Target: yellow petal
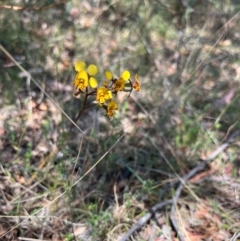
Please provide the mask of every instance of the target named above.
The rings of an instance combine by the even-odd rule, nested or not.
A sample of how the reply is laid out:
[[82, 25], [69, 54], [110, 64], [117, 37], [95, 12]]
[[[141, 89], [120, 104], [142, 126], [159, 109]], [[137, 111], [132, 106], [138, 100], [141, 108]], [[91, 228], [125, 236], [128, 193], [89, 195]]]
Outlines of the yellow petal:
[[85, 66], [86, 66], [85, 62], [81, 61], [77, 61], [74, 66], [76, 71], [79, 72], [83, 70], [84, 70]]
[[107, 93], [108, 94], [107, 97], [108, 95], [107, 99], [112, 99], [112, 91], [108, 90]]
[[82, 70], [82, 71], [78, 73], [76, 78], [84, 81], [84, 86], [87, 87], [88, 87], [88, 75], [86, 71], [84, 70]]
[[107, 89], [106, 88], [102, 86], [103, 87], [99, 87], [97, 90], [97, 94], [103, 94], [107, 92]]
[[90, 76], [93, 76], [97, 74], [98, 73], [98, 69], [96, 65], [95, 65], [92, 64], [88, 66], [87, 71]]
[[130, 79], [130, 72], [127, 70], [123, 71], [123, 72], [121, 76], [125, 81], [126, 81]]
[[118, 107], [116, 102], [115, 101], [111, 101], [108, 103], [107, 110], [107, 114], [109, 117], [113, 117], [115, 113], [115, 109], [116, 111]]
[[77, 78], [78, 74], [76, 74], [73, 84], [76, 88], [78, 84], [79, 83], [79, 79]]
[[97, 88], [98, 84], [97, 80], [95, 79], [97, 78], [91, 77], [90, 76], [89, 83], [90, 87], [93, 88]]
[[112, 80], [113, 78], [113, 73], [112, 75], [111, 71], [106, 71], [105, 74], [106, 79], [108, 80]]
[[121, 76], [114, 84], [114, 90], [118, 92], [118, 91], [122, 91], [125, 87], [125, 82], [123, 78]]
[[112, 101], [108, 103], [108, 109], [111, 110], [117, 110], [117, 103], [114, 101]]

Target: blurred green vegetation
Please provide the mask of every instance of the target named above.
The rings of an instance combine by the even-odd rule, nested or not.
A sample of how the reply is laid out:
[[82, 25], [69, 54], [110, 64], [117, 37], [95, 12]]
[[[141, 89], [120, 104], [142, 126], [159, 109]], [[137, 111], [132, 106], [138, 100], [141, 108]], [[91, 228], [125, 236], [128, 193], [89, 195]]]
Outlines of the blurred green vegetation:
[[[62, 209], [64, 213], [63, 217], [75, 222], [90, 224], [93, 240], [105, 240], [106, 236], [119, 224], [120, 220], [132, 220], [144, 211], [143, 204], [157, 202], [158, 188], [170, 179], [177, 173], [182, 174], [219, 145], [229, 132], [239, 129], [239, 81], [240, 67], [239, 63], [240, 49], [239, 15], [240, 2], [235, 0], [204, 1], [198, 0], [181, 1], [177, 0], [129, 1], [125, 0], [117, 1], [104, 0], [94, 1], [67, 1], [61, 4], [55, 0], [24, 1], [6, 0], [0, 2], [0, 43], [11, 55], [51, 96], [72, 119], [77, 115], [83, 100], [73, 97], [74, 61], [79, 60], [96, 64], [99, 68], [98, 78], [100, 82], [104, 80], [103, 75], [105, 70], [109, 69], [118, 75], [122, 70], [127, 69], [134, 75], [138, 73], [141, 84], [141, 91], [131, 97], [119, 96], [119, 112], [113, 120], [109, 120], [96, 109], [87, 110], [77, 123], [84, 132], [84, 136], [75, 128], [69, 133], [71, 123], [61, 112], [43, 93], [11, 60], [4, 52], [0, 50], [0, 83], [1, 99], [0, 103], [1, 165], [2, 175], [32, 190], [32, 195], [21, 189], [22, 195], [11, 186], [8, 199], [14, 202], [9, 211], [0, 210], [1, 214], [21, 216], [35, 211], [44, 206], [43, 196], [51, 200], [67, 190], [67, 195], [61, 196], [53, 208], [53, 213]], [[69, 191], [69, 187], [93, 166], [106, 153], [108, 154], [83, 180]], [[113, 190], [115, 184], [120, 205], [124, 205], [124, 212], [119, 216], [112, 214], [116, 204], [116, 195]], [[233, 161], [238, 155], [237, 150], [232, 148], [220, 161], [227, 159], [226, 155]], [[69, 229], [64, 234], [66, 240], [74, 240]], [[21, 201], [36, 196], [37, 204], [34, 200], [27, 204]], [[219, 174], [226, 167], [223, 161], [219, 167]], [[234, 178], [238, 173], [235, 166], [232, 171]], [[199, 191], [199, 198], [206, 198]], [[124, 132], [124, 137], [119, 140]]]

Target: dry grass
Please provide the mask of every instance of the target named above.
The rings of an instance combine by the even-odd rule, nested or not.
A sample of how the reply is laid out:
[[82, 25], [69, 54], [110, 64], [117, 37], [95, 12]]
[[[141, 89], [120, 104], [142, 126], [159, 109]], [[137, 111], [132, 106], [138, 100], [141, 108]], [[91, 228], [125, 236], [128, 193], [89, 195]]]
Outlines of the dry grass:
[[[176, 0], [132, 1], [70, 1], [60, 4], [56, 1], [32, 1], [20, 4], [16, 0], [0, 2], [0, 47], [0, 84], [1, 90], [0, 115], [0, 240], [118, 240], [155, 204], [164, 185], [182, 176], [217, 149], [229, 134], [239, 129], [239, 79], [240, 75], [239, 58], [239, 41], [240, 4], [236, 1], [180, 1]], [[176, 206], [175, 218], [178, 222], [178, 227], [185, 240], [234, 240], [239, 232], [240, 215], [239, 208], [239, 142], [237, 141], [212, 162], [210, 168], [189, 181]], [[98, 65], [100, 70], [99, 78], [107, 68], [118, 74], [126, 68], [139, 75], [142, 87], [139, 93], [133, 93], [128, 99], [126, 95], [118, 95], [119, 110], [115, 118], [108, 120], [102, 112], [95, 108], [87, 110], [70, 133], [71, 121], [77, 115], [83, 100], [73, 97], [74, 90], [72, 84], [74, 77], [73, 63], [79, 59]], [[139, 232], [135, 232], [131, 240], [179, 240], [169, 220], [169, 209], [166, 208], [147, 223]], [[173, 189], [163, 199], [171, 198], [175, 195]], [[17, 7], [8, 10], [9, 5]], [[20, 65], [13, 62], [11, 58], [15, 59]], [[44, 5], [44, 9], [35, 9]]]

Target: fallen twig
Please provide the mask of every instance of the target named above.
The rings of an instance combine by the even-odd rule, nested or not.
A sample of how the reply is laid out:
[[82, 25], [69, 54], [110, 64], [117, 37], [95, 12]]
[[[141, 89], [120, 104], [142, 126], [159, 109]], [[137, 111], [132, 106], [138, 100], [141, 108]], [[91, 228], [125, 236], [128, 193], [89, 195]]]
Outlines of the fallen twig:
[[179, 237], [180, 241], [184, 241], [184, 239], [178, 229], [177, 224], [177, 223], [174, 216], [175, 210], [176, 205], [183, 189], [184, 188], [187, 181], [201, 171], [202, 171], [207, 167], [209, 163], [213, 160], [230, 145], [236, 136], [239, 135], [240, 131], [237, 131], [235, 132], [229, 136], [229, 138], [212, 153], [208, 158], [204, 160], [199, 164], [191, 170], [177, 182], [179, 182], [179, 185], [173, 198], [173, 203], [170, 214], [170, 218], [173, 226]]
[[138, 230], [142, 228], [155, 214], [158, 211], [167, 205], [172, 204], [173, 201], [172, 200], [168, 200], [166, 201], [165, 201], [158, 203], [151, 208], [147, 214], [142, 217], [142, 218], [138, 220], [139, 221], [132, 226], [132, 228], [118, 241], [124, 241], [128, 240], [133, 233]]
[[[176, 181], [176, 180], [169, 184], [167, 186], [161, 194], [160, 193], [159, 199], [159, 203], [158, 203], [152, 207], [146, 215], [145, 215], [135, 224], [132, 227], [119, 241], [125, 241], [136, 231], [142, 228], [155, 214], [159, 210], [167, 205], [172, 204], [172, 206], [170, 214], [170, 219], [174, 228], [177, 233], [178, 237], [180, 241], [184, 241], [184, 239], [182, 235], [179, 231], [176, 219], [175, 218], [175, 208], [180, 197], [183, 189], [185, 186], [187, 181], [193, 177], [200, 172], [205, 170], [206, 167], [208, 167], [209, 163], [213, 160], [222, 152], [228, 148], [235, 138], [237, 136], [240, 134], [240, 131], [236, 131], [228, 137], [226, 141], [217, 148], [211, 155], [196, 166], [185, 175], [183, 177]], [[174, 197], [172, 199], [165, 201], [161, 201], [162, 198], [164, 193], [171, 188], [176, 187], [174, 186], [178, 186], [175, 193]]]

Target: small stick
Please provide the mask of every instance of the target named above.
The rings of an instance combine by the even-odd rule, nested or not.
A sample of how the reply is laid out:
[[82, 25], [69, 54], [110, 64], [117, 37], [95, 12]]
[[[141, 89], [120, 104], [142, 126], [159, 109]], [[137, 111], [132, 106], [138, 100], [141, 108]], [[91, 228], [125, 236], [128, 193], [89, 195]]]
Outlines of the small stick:
[[183, 188], [184, 188], [187, 181], [201, 171], [202, 171], [207, 167], [209, 163], [213, 160], [222, 152], [229, 147], [230, 144], [232, 143], [236, 136], [240, 135], [240, 131], [236, 131], [228, 137], [228, 139], [221, 145], [207, 158], [191, 170], [185, 175], [177, 181], [175, 181], [166, 189], [168, 189], [176, 185], [178, 185], [178, 187], [174, 196], [172, 199], [166, 201], [162, 201], [153, 206], [146, 215], [145, 215], [135, 224], [132, 227], [119, 241], [125, 241], [129, 239], [132, 234], [142, 228], [155, 214], [158, 211], [167, 205], [172, 204], [172, 206], [170, 214], [170, 219], [175, 230], [180, 240], [180, 241], [184, 241], [184, 237], [180, 234], [176, 220], [174, 216], [175, 210], [176, 205], [181, 195]]
[[172, 200], [169, 200], [165, 201], [158, 203], [151, 208], [147, 214], [146, 214], [135, 223], [132, 227], [119, 241], [124, 241], [128, 240], [133, 233], [138, 230], [142, 228], [155, 214], [158, 211], [167, 205], [172, 204], [173, 202]]

